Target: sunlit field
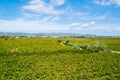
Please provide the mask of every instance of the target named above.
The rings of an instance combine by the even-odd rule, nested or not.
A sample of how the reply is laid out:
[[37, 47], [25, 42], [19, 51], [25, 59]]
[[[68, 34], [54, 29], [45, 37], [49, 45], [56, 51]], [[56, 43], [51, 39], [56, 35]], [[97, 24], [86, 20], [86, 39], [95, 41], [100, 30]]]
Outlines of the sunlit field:
[[58, 44], [58, 40], [69, 40], [70, 42], [79, 43], [86, 43], [97, 41], [104, 43], [111, 49], [116, 51], [120, 51], [120, 39], [116, 39], [110, 38], [112, 39], [92, 38], [17, 38], [19, 39], [13, 38], [4, 39], [6, 38], [0, 38], [0, 80], [120, 80], [120, 54], [116, 53], [102, 52], [92, 53], [85, 50], [80, 50], [72, 48], [74, 47], [62, 45], [59, 42]]

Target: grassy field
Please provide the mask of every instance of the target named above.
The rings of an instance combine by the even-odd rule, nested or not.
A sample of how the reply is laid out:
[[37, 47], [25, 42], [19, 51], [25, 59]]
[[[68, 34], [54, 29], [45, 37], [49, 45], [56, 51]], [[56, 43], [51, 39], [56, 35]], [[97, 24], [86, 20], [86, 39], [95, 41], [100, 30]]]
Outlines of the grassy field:
[[72, 47], [62, 45], [57, 42], [59, 40], [69, 40], [72, 42], [83, 43], [87, 42], [91, 42], [98, 41], [107, 44], [109, 48], [113, 50], [120, 51], [120, 39], [97, 39], [87, 38], [55, 38], [57, 39], [49, 38], [27, 38], [17, 39], [13, 38], [9, 39], [0, 38], [0, 80], [120, 80], [120, 54], [112, 53], [90, 53], [86, 51], [73, 49]]

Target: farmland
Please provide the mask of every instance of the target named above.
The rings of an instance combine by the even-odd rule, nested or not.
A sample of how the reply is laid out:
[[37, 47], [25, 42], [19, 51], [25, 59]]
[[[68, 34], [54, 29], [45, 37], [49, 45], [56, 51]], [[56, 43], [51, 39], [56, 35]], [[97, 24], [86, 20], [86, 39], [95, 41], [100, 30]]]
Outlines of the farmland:
[[120, 80], [120, 54], [114, 53], [104, 52], [106, 53], [101, 52], [95, 53], [89, 53], [88, 51], [84, 50], [77, 50], [73, 48], [70, 46], [65, 46], [58, 43], [58, 40], [70, 40], [71, 42], [82, 43], [87, 43], [91, 42], [98, 41], [102, 43], [105, 43], [109, 48], [113, 50], [120, 51], [120, 39], [114, 39], [103, 38], [105, 39], [99, 38], [21, 38], [15, 39], [17, 38], [10, 38], [6, 39], [4, 38], [0, 38], [0, 80], [32, 80], [30, 79], [35, 80], [91, 80], [95, 79], [96, 80]]

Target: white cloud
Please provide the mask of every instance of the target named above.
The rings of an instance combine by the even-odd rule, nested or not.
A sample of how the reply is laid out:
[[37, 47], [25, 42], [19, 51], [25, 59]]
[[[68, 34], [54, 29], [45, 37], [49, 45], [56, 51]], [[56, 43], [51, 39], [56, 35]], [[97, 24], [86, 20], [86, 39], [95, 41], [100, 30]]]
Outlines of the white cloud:
[[117, 28], [115, 29], [120, 31], [120, 27]]
[[[91, 25], [95, 25], [95, 21], [91, 21], [87, 23], [81, 23], [83, 24], [79, 23], [64, 24], [57, 24], [50, 22], [42, 22], [38, 20], [39, 21], [34, 20], [36, 21], [30, 21], [29, 19], [29, 21], [22, 19], [18, 19], [16, 20], [10, 20], [12, 21], [6, 20], [0, 20], [0, 31], [2, 31], [7, 32], [5, 31], [9, 32], [7, 31], [12, 32], [33, 32], [48, 31], [67, 31], [71, 30], [70, 31], [72, 30], [74, 32], [76, 30], [84, 30], [82, 31], [87, 30], [92, 30], [94, 26]], [[91, 26], [93, 27], [88, 27]]]
[[[75, 19], [80, 18], [80, 17], [85, 15], [87, 13], [79, 12], [71, 12], [69, 13], [68, 14], [69, 17], [70, 15], [69, 19]], [[71, 16], [71, 14], [72, 14], [72, 15]]]
[[79, 23], [73, 23], [69, 25], [71, 26], [69, 27], [80, 27], [82, 25]]
[[35, 14], [23, 12], [21, 14], [26, 18], [30, 18], [35, 17], [33, 18], [37, 17], [41, 17], [43, 15], [37, 14]]
[[70, 28], [74, 28], [79, 27], [83, 28], [92, 26], [96, 24], [96, 22], [94, 21], [89, 21], [91, 22], [80, 24], [82, 23], [74, 23], [70, 24]]
[[43, 18], [42, 22], [45, 22], [52, 19], [54, 17], [52, 16], [47, 16]]
[[[83, 33], [87, 34], [88, 32], [88, 34], [92, 33], [96, 34], [97, 31], [98, 33], [99, 34], [103, 34], [103, 36], [105, 31], [106, 35], [108, 32], [108, 35], [111, 34], [117, 33], [119, 36], [118, 32], [119, 34], [120, 29], [119, 25], [116, 25], [117, 26], [119, 27], [115, 27], [115, 25], [108, 25], [105, 26], [103, 25], [96, 24], [95, 21], [91, 21], [87, 23], [79, 23], [63, 24], [57, 24], [48, 22], [34, 21], [29, 21], [22, 19], [18, 19], [16, 20], [11, 20], [13, 21], [5, 20], [0, 20], [0, 31], [9, 32], [32, 32], [36, 33], [41, 32], [46, 32], [50, 31], [51, 33], [51, 31], [55, 32], [53, 31], [58, 32], [70, 32], [75, 33], [73, 32], [78, 33]], [[102, 32], [104, 33], [101, 33]]]
[[[92, 25], [96, 23], [93, 21], [91, 22], [80, 24], [80, 23], [72, 23], [72, 27], [69, 28], [70, 31], [80, 32], [81, 33], [81, 32], [86, 34], [91, 34], [92, 33], [92, 34], [98, 34], [98, 35], [119, 35], [120, 27], [116, 27], [119, 26], [118, 24], [115, 28], [115, 25], [103, 25], [103, 24], [101, 25], [101, 24]], [[89, 28], [88, 25], [90, 25]], [[86, 26], [85, 28], [84, 26]], [[91, 25], [90, 24], [91, 24]]]
[[[75, 18], [76, 19], [85, 21], [88, 20], [93, 21], [104, 20], [108, 19], [106, 20], [110, 20], [111, 18], [109, 15], [108, 11], [107, 13], [102, 14], [98, 14], [100, 15], [94, 13], [94, 15], [88, 14], [89, 15], [85, 14], [84, 16], [76, 17]], [[74, 19], [74, 17], [72, 18]], [[70, 19], [71, 19], [71, 18], [70, 17]]]
[[120, 6], [120, 0], [94, 0], [94, 3], [105, 6], [106, 5], [111, 5], [116, 4], [114, 5]]
[[39, 18], [38, 21], [42, 22], [46, 22], [55, 21], [59, 20], [59, 18], [55, 16], [48, 16], [44, 17], [44, 18], [40, 20]]
[[91, 22], [82, 24], [82, 27], [87, 27], [95, 25], [97, 23], [94, 21], [89, 21]]
[[43, 23], [45, 22], [35, 21], [27, 21], [23, 19], [19, 19], [15, 20], [11, 20], [13, 21], [5, 20], [0, 20], [0, 31], [4, 31], [7, 32], [5, 31], [14, 32], [35, 32], [44, 31], [48, 31], [51, 30], [49, 31], [54, 30], [58, 31], [63, 30], [68, 30], [68, 27], [63, 26], [65, 25], [60, 25], [52, 23], [47, 22]]
[[97, 23], [95, 21], [91, 21], [90, 24], [93, 25]]
[[55, 21], [59, 20], [59, 17], [55, 17], [51, 19], [51, 21]]
[[66, 12], [68, 13], [66, 13], [69, 17], [69, 19], [77, 19], [88, 14], [88, 13], [78, 11], [74, 11], [74, 8], [70, 7], [68, 7]]
[[51, 0], [52, 5], [55, 5], [53, 6], [58, 5], [56, 6], [60, 5], [63, 5], [65, 2], [65, 0]]
[[43, 22], [47, 22], [48, 20], [48, 22], [52, 21], [56, 21], [60, 19], [58, 16], [49, 15], [45, 16], [44, 16], [37, 14], [25, 13], [21, 13], [23, 14], [25, 19], [29, 20], [29, 19], [38, 21]]
[[61, 5], [63, 5], [65, 2], [65, 0], [52, 0], [48, 3], [44, 3], [46, 2], [43, 0], [31, 0], [28, 5], [23, 6], [22, 9], [24, 10], [28, 10], [36, 13], [47, 14], [51, 14], [58, 15], [64, 13], [64, 10], [58, 10], [54, 8]]
[[109, 32], [120, 31], [120, 27], [112, 27], [108, 29]]
[[86, 13], [80, 12], [77, 12], [73, 13], [73, 16], [75, 16], [79, 17], [85, 14]]
[[107, 18], [108, 16], [107, 12], [106, 14], [104, 14], [99, 16], [95, 16], [94, 19], [99, 20], [103, 20]]

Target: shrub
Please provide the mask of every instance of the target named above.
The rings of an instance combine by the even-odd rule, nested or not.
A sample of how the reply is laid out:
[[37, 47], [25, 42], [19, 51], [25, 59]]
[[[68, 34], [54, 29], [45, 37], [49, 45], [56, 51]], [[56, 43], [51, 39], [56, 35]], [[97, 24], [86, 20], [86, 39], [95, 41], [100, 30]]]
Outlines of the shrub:
[[105, 43], [96, 42], [92, 42], [90, 43], [86, 43], [80, 46], [81, 48], [87, 50], [91, 52], [106, 52], [110, 51], [110, 50], [107, 45], [103, 44]]
[[57, 40], [58, 43], [61, 43], [63, 41], [61, 40]]
[[85, 44], [72, 43], [68, 40], [67, 41], [63, 41], [63, 44], [69, 46], [71, 46], [76, 49], [81, 49], [86, 50], [90, 52], [111, 52], [111, 51], [108, 47], [108, 46], [103, 43], [97, 42], [83, 43]]
[[71, 41], [68, 40], [63, 42], [64, 45], [69, 45], [67, 44]]

